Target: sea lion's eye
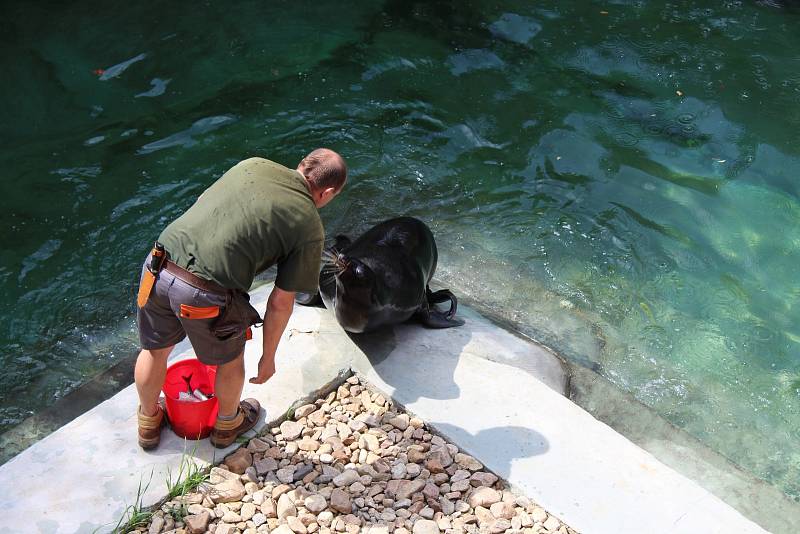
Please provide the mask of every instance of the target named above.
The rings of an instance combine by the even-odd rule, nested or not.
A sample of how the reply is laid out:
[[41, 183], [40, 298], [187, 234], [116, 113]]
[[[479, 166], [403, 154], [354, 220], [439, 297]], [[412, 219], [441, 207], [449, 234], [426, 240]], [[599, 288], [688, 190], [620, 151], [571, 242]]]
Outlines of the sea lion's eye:
[[364, 270], [363, 266], [359, 265], [355, 267], [355, 272], [356, 276], [360, 277], [364, 276]]

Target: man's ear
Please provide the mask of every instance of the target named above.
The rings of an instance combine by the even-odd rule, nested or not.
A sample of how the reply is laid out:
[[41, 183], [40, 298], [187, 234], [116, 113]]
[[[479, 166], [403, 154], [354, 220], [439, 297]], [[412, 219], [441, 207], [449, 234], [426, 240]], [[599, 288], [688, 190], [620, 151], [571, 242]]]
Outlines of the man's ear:
[[330, 187], [323, 190], [322, 194], [322, 198], [323, 200], [327, 200], [331, 198], [335, 195], [336, 191], [335, 187]]

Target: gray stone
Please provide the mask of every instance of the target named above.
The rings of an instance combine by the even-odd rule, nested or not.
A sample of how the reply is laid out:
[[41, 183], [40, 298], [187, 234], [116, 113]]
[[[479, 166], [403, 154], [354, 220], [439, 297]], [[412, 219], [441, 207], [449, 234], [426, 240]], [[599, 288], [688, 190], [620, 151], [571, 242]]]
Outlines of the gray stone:
[[[277, 500], [282, 494], [287, 492], [293, 489], [291, 485], [281, 483], [275, 479], [275, 481], [269, 483], [272, 487], [271, 494], [270, 493], [271, 498]], [[265, 481], [265, 490], [269, 487]]]
[[262, 514], [264, 514], [266, 518], [277, 518], [277, 506], [275, 501], [271, 498], [268, 498], [259, 508]]
[[395, 512], [391, 509], [387, 509], [382, 512], [379, 517], [380, 517], [381, 521], [388, 522], [394, 522], [397, 516]]
[[336, 425], [329, 425], [324, 428], [321, 435], [320, 434], [319, 440], [324, 443], [328, 441], [330, 438], [337, 437], [338, 439], [338, 430]]
[[279, 469], [276, 471], [276, 475], [279, 481], [286, 484], [293, 482], [294, 478], [295, 466], [289, 466], [284, 468]]
[[547, 519], [548, 515], [546, 511], [540, 507], [536, 507], [530, 514], [531, 519], [535, 522], [544, 523]]
[[406, 430], [409, 425], [410, 417], [406, 414], [401, 414], [386, 421], [394, 427], [402, 431]]
[[447, 498], [442, 496], [439, 500], [441, 510], [443, 514], [449, 516], [455, 512], [455, 504]]
[[307, 497], [304, 501], [305, 507], [311, 512], [316, 514], [326, 509], [327, 507], [327, 501], [322, 495], [316, 494]]
[[334, 518], [334, 514], [330, 511], [326, 510], [318, 514], [317, 518], [317, 522], [320, 526], [325, 527], [330, 526]]
[[264, 458], [255, 461], [254, 466], [258, 475], [262, 476], [271, 471], [277, 470], [278, 466], [277, 460], [273, 458]]
[[238, 523], [242, 521], [242, 517], [237, 513], [231, 510], [227, 510], [223, 515], [221, 520], [226, 523]]
[[227, 480], [219, 484], [212, 486], [208, 494], [208, 495], [214, 503], [223, 503], [239, 501], [243, 498], [246, 492], [244, 487], [238, 479]]
[[526, 528], [527, 527], [533, 527], [533, 521], [529, 514], [525, 511], [520, 511], [517, 516], [519, 519], [522, 527]]
[[431, 520], [424, 519], [420, 519], [415, 522], [412, 529], [412, 534], [439, 534], [440, 530], [436, 522]]
[[422, 491], [423, 495], [430, 498], [437, 499], [439, 495], [439, 488], [434, 484], [428, 482], [425, 486]]
[[263, 453], [267, 451], [271, 446], [265, 441], [258, 438], [254, 438], [249, 441], [247, 448], [254, 453]]
[[393, 506], [395, 509], [406, 508], [410, 507], [412, 503], [410, 499], [406, 498], [406, 499], [397, 500], [394, 504]]
[[489, 532], [492, 534], [498, 534], [506, 531], [511, 528], [511, 522], [506, 519], [496, 519], [489, 527]]
[[297, 443], [299, 449], [306, 452], [313, 452], [318, 450], [321, 444], [315, 440], [309, 438], [301, 440]]
[[497, 491], [491, 488], [486, 487], [482, 487], [473, 491], [468, 500], [469, 505], [474, 508], [480, 506], [488, 507], [495, 503], [499, 502], [501, 499], [501, 494]]
[[402, 463], [398, 463], [392, 467], [391, 472], [391, 477], [395, 479], [403, 479], [405, 476], [407, 471], [406, 469], [406, 465]]
[[188, 505], [187, 510], [186, 508], [187, 513], [191, 515], [202, 514], [202, 513], [207, 510], [200, 504], [195, 503]]
[[[358, 432], [365, 430], [367, 426], [364, 422], [356, 420], [349, 420], [347, 426], [352, 430]], [[342, 433], [340, 429], [340, 437]]]
[[[257, 471], [254, 466], [247, 467], [243, 476], [247, 480], [251, 483], [255, 483], [257, 489], [257, 485], [259, 478]], [[246, 488], [247, 490], [247, 483]]]
[[277, 503], [277, 515], [278, 519], [284, 519], [290, 516], [297, 516], [297, 510], [295, 506], [287, 494], [282, 494]]
[[483, 526], [487, 526], [494, 522], [495, 518], [492, 514], [490, 510], [482, 506], [476, 506], [474, 509], [474, 515], [478, 518], [479, 525]]
[[470, 481], [471, 485], [476, 487], [483, 486], [491, 487], [498, 480], [497, 476], [491, 473], [483, 472], [475, 472], [471, 477]]
[[455, 482], [451, 483], [450, 489], [454, 492], [463, 492], [470, 488], [470, 481], [467, 479], [462, 479]]
[[428, 460], [437, 460], [441, 464], [443, 468], [446, 468], [453, 464], [453, 459], [445, 447], [442, 447], [428, 454]]
[[314, 412], [307, 416], [308, 421], [314, 425], [319, 427], [324, 425], [327, 419], [327, 417], [324, 411], [320, 409]]
[[332, 491], [330, 499], [330, 507], [335, 510], [348, 515], [352, 510], [352, 502], [349, 494], [339, 488], [337, 488]]
[[435, 513], [433, 509], [427, 506], [420, 510], [419, 515], [424, 518], [427, 519], [433, 519], [434, 513]]
[[313, 465], [309, 464], [303, 464], [296, 467], [293, 476], [293, 481], [298, 481], [304, 478], [308, 474], [313, 471]]
[[259, 512], [259, 513], [254, 514], [251, 520], [256, 527], [258, 527], [267, 522], [267, 518], [264, 514]]
[[352, 484], [348, 487], [348, 491], [353, 494], [360, 494], [364, 492], [366, 488], [360, 481], [357, 481]]
[[290, 441], [298, 438], [301, 434], [304, 428], [302, 424], [292, 421], [284, 421], [280, 426], [280, 430], [284, 440]]
[[553, 532], [558, 530], [561, 525], [560, 521], [556, 518], [550, 515], [546, 521], [545, 521], [543, 526], [549, 531]]
[[235, 473], [233, 473], [228, 470], [217, 467], [213, 467], [210, 472], [209, 477], [209, 484], [215, 485], [219, 484], [227, 480], [238, 480], [239, 476]]
[[378, 437], [374, 435], [370, 434], [363, 434], [359, 440], [359, 445], [360, 447], [373, 452], [378, 451], [380, 448]]
[[224, 522], [217, 523], [216, 529], [214, 530], [214, 534], [234, 534], [237, 530], [235, 526]]
[[390, 480], [387, 484], [386, 491], [390, 496], [394, 496], [397, 500], [401, 500], [409, 498], [415, 493], [421, 491], [425, 486], [426, 482], [423, 480], [416, 479], [414, 480]]
[[337, 487], [348, 486], [352, 484], [357, 481], [359, 481], [360, 477], [357, 471], [351, 469], [347, 469], [339, 475], [334, 478], [333, 482]]
[[490, 510], [493, 516], [498, 519], [506, 519], [510, 520], [515, 515], [515, 511], [514, 507], [510, 504], [505, 502], [498, 502], [490, 505]]
[[287, 519], [287, 524], [292, 531], [297, 534], [307, 534], [307, 529], [300, 519], [294, 516], [289, 516]]
[[459, 453], [455, 455], [455, 462], [460, 466], [471, 471], [477, 471], [483, 468], [483, 466], [481, 463], [471, 456], [463, 453]]
[[243, 521], [247, 521], [251, 519], [255, 515], [256, 511], [256, 505], [252, 503], [244, 503], [241, 508], [239, 513]]
[[316, 405], [312, 404], [308, 404], [298, 407], [294, 412], [294, 419], [297, 420], [307, 416], [316, 410]]
[[148, 531], [148, 534], [159, 534], [164, 527], [165, 521], [163, 517], [155, 514], [152, 518]]
[[451, 484], [462, 480], [466, 480], [470, 478], [472, 474], [468, 470], [458, 469], [450, 478]]

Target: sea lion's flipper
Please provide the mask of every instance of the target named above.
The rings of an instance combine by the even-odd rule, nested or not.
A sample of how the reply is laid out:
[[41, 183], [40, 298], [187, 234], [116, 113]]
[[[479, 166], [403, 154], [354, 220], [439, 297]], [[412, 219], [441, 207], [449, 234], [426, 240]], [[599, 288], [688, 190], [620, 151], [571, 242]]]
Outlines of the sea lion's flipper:
[[295, 292], [295, 302], [302, 305], [307, 306], [316, 306], [322, 303], [321, 297], [318, 291], [313, 293]]
[[[426, 301], [419, 311], [418, 314], [424, 325], [430, 328], [448, 328], [464, 325], [463, 319], [456, 319], [455, 316], [457, 309], [457, 299], [454, 294], [448, 290], [441, 290], [433, 292], [426, 286]], [[435, 308], [435, 304], [441, 303], [450, 301], [450, 309], [446, 312], [441, 312]]]

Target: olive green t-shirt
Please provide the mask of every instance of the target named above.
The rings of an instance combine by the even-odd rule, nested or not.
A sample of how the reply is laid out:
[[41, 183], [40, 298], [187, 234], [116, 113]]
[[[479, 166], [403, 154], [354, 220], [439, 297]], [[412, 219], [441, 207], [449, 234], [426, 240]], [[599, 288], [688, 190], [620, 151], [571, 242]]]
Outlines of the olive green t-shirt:
[[159, 238], [167, 251], [171, 261], [197, 275], [226, 287], [247, 291], [258, 273], [276, 264], [278, 268], [276, 286], [287, 291], [314, 292], [318, 285], [324, 231], [319, 215], [303, 176], [299, 172], [262, 158], [250, 158], [237, 164], [206, 190], [188, 210], [164, 229]]

